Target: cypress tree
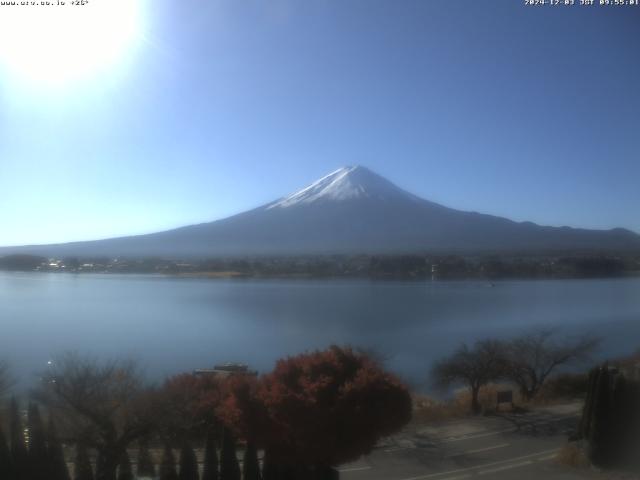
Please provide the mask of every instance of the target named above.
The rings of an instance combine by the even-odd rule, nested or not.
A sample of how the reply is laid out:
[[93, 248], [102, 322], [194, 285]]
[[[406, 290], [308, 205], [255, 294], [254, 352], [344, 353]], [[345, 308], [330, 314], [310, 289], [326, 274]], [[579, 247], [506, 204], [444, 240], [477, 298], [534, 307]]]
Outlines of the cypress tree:
[[118, 468], [118, 473], [117, 480], [134, 480], [131, 462], [130, 458], [127, 451], [125, 450], [120, 461]]
[[185, 441], [182, 447], [180, 457], [180, 463], [179, 480], [199, 480], [198, 464], [196, 455], [190, 444]]
[[638, 406], [640, 402], [640, 382], [628, 380], [623, 372], [611, 371], [606, 363], [601, 367], [595, 370], [593, 376], [595, 387], [590, 389], [586, 402], [582, 421], [580, 425], [582, 436], [588, 440], [588, 456], [595, 465], [602, 467], [620, 466], [625, 468], [634, 464], [640, 464], [640, 410]]
[[241, 476], [240, 468], [236, 454], [236, 444], [232, 434], [228, 428], [223, 428], [223, 441], [221, 455], [220, 476], [220, 480], [240, 480]]
[[260, 471], [257, 450], [254, 443], [248, 442], [247, 446], [244, 453], [243, 462], [243, 480], [260, 480]]
[[165, 447], [160, 468], [159, 476], [159, 480], [178, 480], [178, 475], [176, 469], [175, 458], [172, 450], [168, 443]]
[[597, 385], [600, 369], [598, 368], [592, 368], [589, 374], [588, 381], [587, 394], [579, 427], [579, 437], [585, 439], [589, 438], [589, 434], [593, 413], [593, 408], [595, 401]]
[[278, 480], [278, 470], [277, 466], [273, 463], [272, 458], [268, 450], [266, 450], [264, 456], [263, 460], [262, 477], [263, 480]]
[[80, 443], [76, 445], [75, 473], [74, 480], [94, 480], [93, 472], [88, 453], [86, 447]]
[[154, 463], [152, 459], [146, 442], [141, 442], [139, 448], [138, 454], [137, 473], [137, 477], [155, 478], [156, 474]]
[[105, 480], [106, 478], [104, 455], [98, 450], [96, 458], [95, 473], [95, 479], [98, 480]]
[[54, 422], [52, 417], [49, 417], [47, 436], [47, 451], [49, 470], [47, 480], [70, 480], [70, 476], [64, 454], [63, 448], [58, 437]]
[[28, 407], [28, 416], [27, 421], [29, 438], [28, 453], [29, 475], [31, 480], [48, 480], [49, 476], [48, 454], [44, 427], [38, 406], [31, 402]]
[[610, 444], [610, 450], [613, 455], [611, 459], [613, 463], [624, 462], [627, 460], [627, 452], [631, 441], [630, 434], [630, 422], [632, 412], [628, 411], [627, 402], [629, 391], [624, 376], [620, 374], [616, 376], [613, 382], [612, 392], [611, 421], [609, 440]]
[[600, 370], [598, 378], [593, 407], [591, 424], [589, 430], [589, 456], [594, 463], [599, 466], [606, 466], [609, 462], [609, 430], [611, 407], [610, 402], [610, 377], [607, 363]]
[[630, 386], [630, 396], [629, 398], [631, 414], [631, 418], [629, 424], [631, 428], [631, 436], [632, 440], [629, 445], [629, 452], [632, 468], [636, 468], [640, 472], [640, 412], [638, 406], [640, 403], [640, 379], [633, 382]]
[[9, 447], [6, 441], [6, 438], [2, 429], [0, 425], [0, 479], [13, 480], [13, 475], [11, 461], [11, 455]]
[[213, 429], [209, 429], [206, 438], [204, 458], [204, 466], [202, 480], [219, 480], [219, 475], [218, 471], [219, 465], [216, 447], [215, 435]]
[[11, 402], [10, 411], [10, 419], [11, 437], [10, 446], [14, 480], [28, 480], [28, 453], [25, 441], [23, 424], [17, 400], [14, 397]]
[[305, 480], [316, 480], [312, 479], [310, 471], [307, 468], [306, 472], [302, 467], [297, 469], [293, 467], [287, 466], [278, 466], [278, 480]]

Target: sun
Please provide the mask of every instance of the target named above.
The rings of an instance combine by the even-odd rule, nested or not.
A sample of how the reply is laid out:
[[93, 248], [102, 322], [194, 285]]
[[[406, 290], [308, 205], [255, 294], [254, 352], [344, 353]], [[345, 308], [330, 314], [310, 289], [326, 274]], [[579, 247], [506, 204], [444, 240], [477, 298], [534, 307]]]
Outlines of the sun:
[[64, 84], [102, 73], [113, 67], [133, 50], [141, 36], [141, 0], [95, 0], [73, 1], [69, 0], [27, 1], [18, 1], [14, 5], [1, 7], [0, 18], [0, 69], [22, 79], [41, 84]]

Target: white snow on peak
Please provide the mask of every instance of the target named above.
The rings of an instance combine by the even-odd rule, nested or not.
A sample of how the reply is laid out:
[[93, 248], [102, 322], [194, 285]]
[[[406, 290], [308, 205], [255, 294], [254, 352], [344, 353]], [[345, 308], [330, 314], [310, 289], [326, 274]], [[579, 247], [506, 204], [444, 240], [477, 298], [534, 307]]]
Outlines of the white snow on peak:
[[382, 200], [388, 200], [400, 197], [414, 201], [418, 198], [401, 189], [382, 177], [362, 166], [347, 166], [339, 169], [321, 178], [305, 188], [267, 206], [267, 209], [291, 207], [297, 205], [314, 203], [320, 201], [342, 201], [361, 198], [374, 198]]

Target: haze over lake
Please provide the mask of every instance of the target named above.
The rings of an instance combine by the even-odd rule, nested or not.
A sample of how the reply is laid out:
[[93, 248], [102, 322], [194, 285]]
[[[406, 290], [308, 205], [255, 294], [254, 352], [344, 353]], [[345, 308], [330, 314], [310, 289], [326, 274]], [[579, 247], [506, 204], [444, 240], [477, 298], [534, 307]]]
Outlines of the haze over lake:
[[538, 327], [556, 327], [569, 334], [594, 333], [605, 337], [599, 356], [628, 353], [638, 348], [640, 336], [640, 278], [581, 280], [548, 280], [510, 281], [394, 282], [359, 280], [207, 280], [155, 276], [71, 274], [0, 273], [0, 349], [25, 387], [56, 353], [72, 350], [106, 356], [131, 356], [139, 359], [149, 375], [159, 380], [164, 375], [225, 362], [243, 362], [262, 372], [270, 370], [277, 358], [334, 343], [373, 347], [389, 356], [389, 367], [417, 385], [422, 384], [433, 361], [447, 354], [461, 342], [491, 336], [500, 337], [514, 335]]

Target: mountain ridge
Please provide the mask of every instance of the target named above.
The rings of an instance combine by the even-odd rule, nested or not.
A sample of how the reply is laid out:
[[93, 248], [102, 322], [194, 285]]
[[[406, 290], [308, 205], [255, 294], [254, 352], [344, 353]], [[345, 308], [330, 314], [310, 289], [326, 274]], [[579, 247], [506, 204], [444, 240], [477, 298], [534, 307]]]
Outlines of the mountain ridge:
[[611, 251], [640, 249], [640, 235], [623, 228], [603, 230], [543, 226], [530, 222], [518, 222], [497, 216], [453, 209], [424, 199], [404, 190], [363, 166], [348, 166], [336, 170], [294, 193], [253, 209], [212, 222], [190, 225], [156, 233], [99, 240], [50, 245], [38, 245], [0, 248], [0, 254], [27, 253], [55, 256], [67, 255], [80, 256], [140, 257], [159, 256], [173, 258], [224, 256], [380, 253], [404, 253], [434, 251], [453, 252], [587, 250]]

